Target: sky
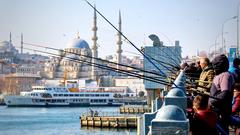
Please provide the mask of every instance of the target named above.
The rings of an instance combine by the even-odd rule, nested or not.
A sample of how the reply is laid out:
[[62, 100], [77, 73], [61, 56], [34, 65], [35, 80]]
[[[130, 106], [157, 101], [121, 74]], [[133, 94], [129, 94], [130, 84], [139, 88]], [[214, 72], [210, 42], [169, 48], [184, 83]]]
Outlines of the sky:
[[[237, 19], [231, 18], [236, 16], [239, 11], [239, 6], [240, 0], [88, 0], [92, 4], [96, 3], [96, 8], [113, 24], [118, 28], [118, 14], [120, 9], [122, 17], [122, 33], [139, 48], [153, 44], [148, 37], [151, 33], [159, 36], [160, 40], [164, 42], [164, 45], [169, 46], [174, 45], [175, 40], [179, 40], [182, 47], [182, 57], [195, 55], [199, 52], [204, 51], [208, 52], [213, 50], [222, 46], [222, 38], [227, 48], [237, 45]], [[20, 46], [20, 36], [22, 32], [24, 37], [24, 42], [42, 45], [61, 49], [66, 48], [68, 43], [80, 33], [80, 38], [86, 40], [91, 47], [93, 43], [91, 39], [93, 35], [92, 26], [93, 28], [93, 9], [83, 0], [0, 0], [0, 41], [9, 40], [9, 33], [12, 32], [12, 41], [15, 46]], [[99, 14], [97, 17], [98, 36], [99, 56], [103, 58], [107, 55], [113, 55], [116, 51], [117, 33]], [[128, 42], [124, 41], [122, 45], [124, 55], [131, 57], [139, 54], [136, 49], [131, 46]]]

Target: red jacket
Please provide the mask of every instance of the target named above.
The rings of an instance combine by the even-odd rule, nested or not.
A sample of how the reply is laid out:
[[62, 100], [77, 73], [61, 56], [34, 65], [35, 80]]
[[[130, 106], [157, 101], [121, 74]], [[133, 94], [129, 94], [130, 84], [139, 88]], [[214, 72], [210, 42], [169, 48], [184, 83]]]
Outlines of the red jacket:
[[237, 96], [233, 98], [232, 112], [232, 114], [234, 114], [238, 112], [239, 110], [240, 112], [240, 94], [237, 95]]
[[217, 124], [217, 115], [216, 113], [209, 110], [201, 110], [197, 112], [195, 112], [195, 113], [190, 126], [191, 126], [192, 134], [195, 135], [217, 135], [216, 122]]
[[203, 121], [209, 126], [212, 128], [215, 128], [216, 127], [217, 119], [217, 114], [216, 113], [209, 110], [199, 110], [196, 114], [199, 119]]

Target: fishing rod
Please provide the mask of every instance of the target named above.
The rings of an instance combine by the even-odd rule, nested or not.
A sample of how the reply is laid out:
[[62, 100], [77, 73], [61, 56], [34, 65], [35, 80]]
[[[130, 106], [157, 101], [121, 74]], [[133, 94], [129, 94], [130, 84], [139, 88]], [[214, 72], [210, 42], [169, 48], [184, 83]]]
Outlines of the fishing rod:
[[[158, 81], [158, 79], [151, 77], [141, 75], [134, 73], [132, 73], [128, 71], [122, 70], [118, 70], [115, 68], [110, 67], [98, 64], [94, 63], [96, 64], [87, 61], [76, 59], [69, 57], [64, 57], [69, 59], [68, 60], [68, 61], [72, 61], [81, 63], [85, 63], [86, 65], [90, 65], [90, 66], [94, 65], [94, 66], [99, 68], [104, 69], [111, 71], [117, 72], [122, 74], [131, 76], [147, 80], [152, 81], [154, 82], [163, 84], [164, 83], [165, 85], [165, 82], [161, 81], [163, 82], [160, 82], [161, 80]], [[39, 51], [37, 52], [46, 53], [52, 55], [58, 56], [61, 57], [61, 56], [55, 54], [44, 52]]]
[[140, 49], [136, 47], [137, 46], [133, 44], [135, 43], [133, 43], [120, 31], [104, 16], [90, 3], [86, 0], [84, 0], [88, 5], [94, 9], [94, 11], [95, 11], [106, 21], [116, 30], [119, 34], [125, 38], [125, 40], [126, 40], [139, 52], [154, 66], [163, 76], [167, 77], [167, 76], [163, 71], [162, 73], [161, 69], [152, 62], [149, 57], [146, 56]]
[[[175, 56], [175, 58], [180, 62], [181, 62], [181, 58], [176, 55]], [[176, 63], [175, 59], [174, 59], [171, 57], [166, 53], [169, 57], [170, 58], [171, 58], [174, 63], [175, 61], [175, 64], [179, 64], [177, 63]], [[169, 48], [166, 48], [174, 54], [176, 54], [176, 53], [172, 52], [174, 51]], [[177, 53], [181, 53], [177, 51], [176, 49], [175, 47], [175, 51], [176, 51], [178, 52]]]
[[[173, 70], [168, 68], [167, 65], [166, 67], [162, 61], [161, 62], [158, 60], [154, 58], [149, 55], [148, 55], [151, 59], [163, 66], [163, 67], [169, 71], [174, 74], [175, 74], [177, 73], [173, 72]], [[173, 67], [175, 67], [174, 65]]]
[[[163, 72], [161, 70], [158, 66], [155, 65], [153, 61], [151, 61], [151, 59], [144, 54], [146, 53], [144, 53], [138, 48], [120, 31], [104, 16], [91, 4], [86, 0], [84, 0], [89, 6], [93, 8], [95, 12], [96, 12], [106, 21], [122, 36], [139, 52], [144, 56], [145, 59], [146, 57], [147, 61], [148, 61], [160, 72], [163, 76], [167, 78], [167, 75]], [[174, 82], [170, 82], [176, 87], [178, 87]]]
[[[179, 70], [180, 68], [180, 66], [178, 65], [173, 65], [167, 62], [155, 59], [156, 58], [151, 57], [151, 59], [152, 59], [158, 63], [162, 63], [169, 66], [174, 68], [175, 69]], [[130, 53], [140, 56], [142, 55], [132, 52], [128, 51], [123, 51], [126, 52]]]
[[[174, 53], [173, 53], [171, 49], [169, 48], [171, 47], [165, 46], [162, 44], [163, 47], [161, 47], [158, 49], [162, 52], [170, 59], [177, 65], [179, 65], [180, 62], [180, 59], [179, 61], [178, 59], [179, 63], [176, 63], [176, 60], [171, 57], [170, 56], [169, 54], [164, 51], [165, 50], [170, 50], [172, 54], [176, 54]], [[159, 43], [157, 44], [161, 44], [159, 39], [158, 36], [154, 35], [156, 34], [152, 34], [148, 36], [153, 42], [154, 45], [154, 41], [155, 43], [157, 39]], [[176, 47], [174, 47], [175, 49], [176, 51]]]
[[[144, 51], [142, 52], [151, 59], [155, 61], [156, 62], [169, 71], [175, 74], [171, 69], [168, 68], [170, 67], [165, 66], [164, 63], [167, 63], [162, 61], [161, 62], [158, 60], [157, 60], [151, 56], [145, 53], [144, 52]], [[127, 41], [123, 40], [124, 41], [127, 43], [129, 43]], [[161, 49], [160, 48], [160, 50], [161, 50]], [[172, 66], [172, 65], [171, 64], [171, 66]], [[176, 66], [176, 65], [175, 64], [175, 66]]]
[[[83, 63], [87, 64], [88, 65], [95, 65], [93, 66], [108, 70], [121, 73], [127, 75], [132, 76], [143, 79], [154, 82], [166, 85], [170, 83], [164, 80], [160, 80], [153, 77], [146, 76], [133, 73], [132, 73], [128, 71], [115, 68], [110, 67], [103, 65], [95, 63], [93, 63], [91, 62], [78, 59], [65, 56], [66, 59], [67, 57], [68, 61], [72, 61], [80, 63], [80, 62]], [[24, 48], [24, 49], [33, 51], [47, 54], [55, 56], [62, 57], [61, 55], [56, 54], [48, 52], [32, 49], [28, 48]]]
[[[166, 62], [164, 62], [159, 60], [157, 60], [149, 55], [145, 54], [150, 58], [159, 64], [162, 65], [166, 69], [171, 72], [171, 73], [176, 74], [175, 72], [173, 72], [173, 70], [169, 69], [169, 67], [166, 66], [165, 65], [170, 65], [171, 67], [176, 67]], [[164, 64], [166, 64], [164, 65]], [[139, 55], [139, 54], [138, 54]]]
[[187, 91], [193, 91], [197, 93], [198, 94], [208, 96], [210, 98], [218, 100], [224, 100], [210, 95], [210, 92], [203, 91], [196, 89], [191, 89]]
[[119, 66], [135, 69], [141, 71], [139, 72], [144, 72], [156, 75], [164, 77], [160, 74], [155, 72], [154, 72], [143, 70], [143, 69], [131, 66], [122, 64], [120, 64], [113, 62], [105, 60], [98, 58], [92, 57], [87, 55], [75, 53], [73, 52], [69, 52], [61, 49], [51, 48], [53, 47], [48, 47], [40, 45], [29, 43], [24, 42], [23, 44], [32, 46], [37, 47], [48, 49], [54, 50], [56, 51], [60, 51], [62, 53], [74, 54], [79, 56], [88, 57], [86, 58], [96, 59], [96, 60], [108, 63], [116, 65], [121, 65]]

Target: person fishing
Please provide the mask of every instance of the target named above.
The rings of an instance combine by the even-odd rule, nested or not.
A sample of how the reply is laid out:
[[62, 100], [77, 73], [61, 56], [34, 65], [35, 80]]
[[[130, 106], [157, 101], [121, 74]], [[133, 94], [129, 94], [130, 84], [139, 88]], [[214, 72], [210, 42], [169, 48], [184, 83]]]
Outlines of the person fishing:
[[229, 127], [232, 109], [232, 103], [234, 84], [234, 79], [233, 75], [229, 72], [228, 73], [229, 63], [228, 58], [223, 54], [218, 56], [217, 56], [213, 59], [212, 64], [214, 71], [216, 75], [213, 80], [213, 82], [210, 91], [210, 98], [209, 103], [211, 107], [211, 109], [215, 111], [218, 115], [219, 124], [226, 134], [229, 134]]

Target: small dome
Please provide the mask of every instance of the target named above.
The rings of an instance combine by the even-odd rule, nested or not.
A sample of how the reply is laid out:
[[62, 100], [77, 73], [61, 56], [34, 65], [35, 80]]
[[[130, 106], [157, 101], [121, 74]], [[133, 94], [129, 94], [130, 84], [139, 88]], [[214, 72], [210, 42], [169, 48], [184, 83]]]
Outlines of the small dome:
[[168, 106], [164, 106], [159, 109], [156, 115], [155, 119], [158, 119], [162, 121], [186, 121], [187, 119], [185, 115], [185, 114], [182, 109], [174, 105], [166, 105]]
[[185, 97], [185, 93], [183, 92], [184, 91], [179, 88], [174, 88], [170, 90], [166, 96], [167, 97]]
[[87, 42], [86, 41], [79, 38], [77, 38], [73, 39], [69, 44], [68, 42], [67, 48], [71, 48], [82, 49], [90, 49], [90, 48]]

